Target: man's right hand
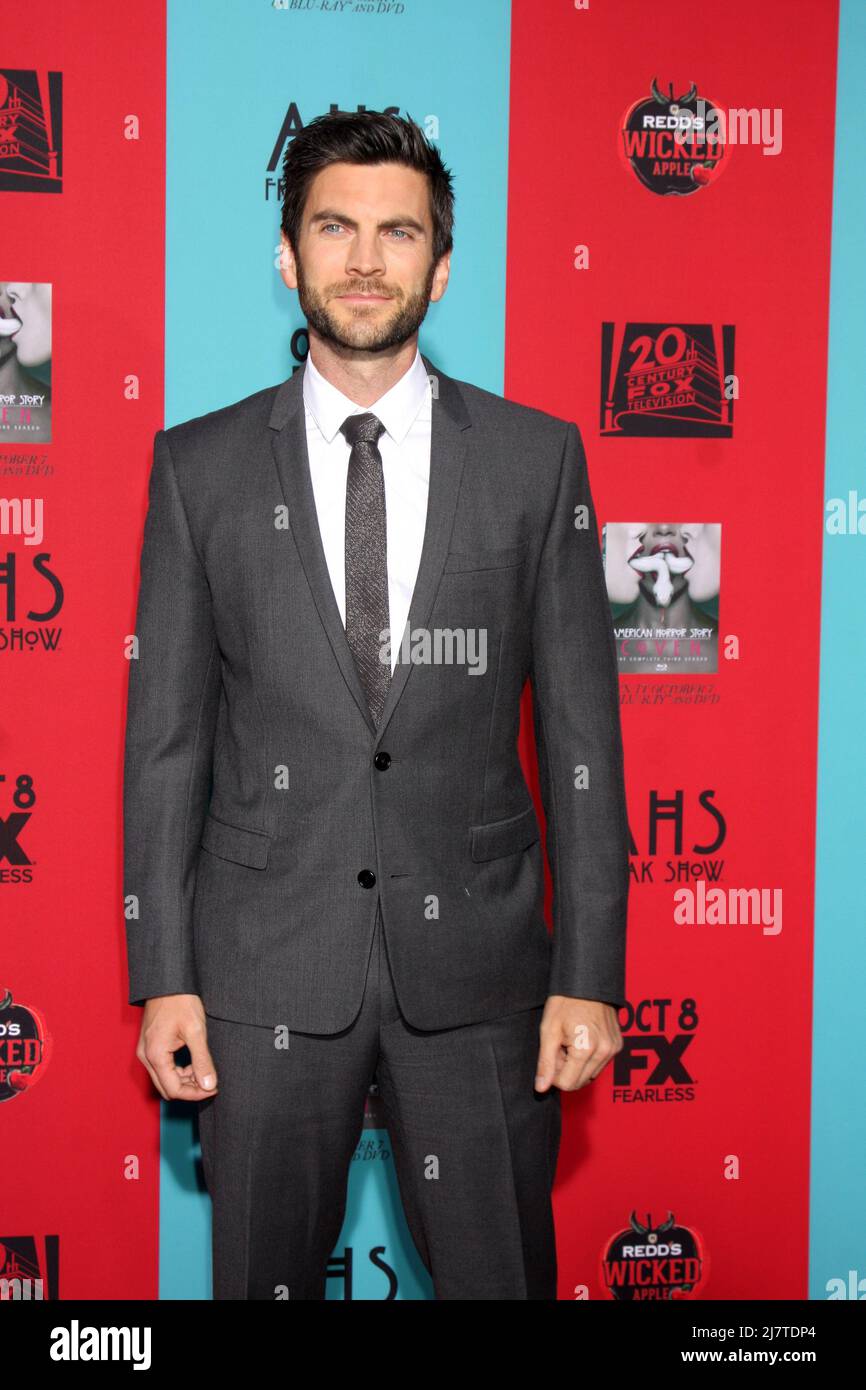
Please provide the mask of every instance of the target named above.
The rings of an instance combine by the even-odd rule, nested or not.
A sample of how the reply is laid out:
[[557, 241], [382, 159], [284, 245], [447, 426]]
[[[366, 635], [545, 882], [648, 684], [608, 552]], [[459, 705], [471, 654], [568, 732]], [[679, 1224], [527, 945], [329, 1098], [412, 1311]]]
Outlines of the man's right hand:
[[[142, 1024], [136, 1055], [147, 1070], [156, 1088], [165, 1100], [199, 1101], [213, 1096], [217, 1090], [216, 1070], [207, 1045], [206, 1017], [201, 998], [194, 994], [178, 994], [155, 997], [145, 1001]], [[173, 1054], [185, 1045], [189, 1050], [192, 1063], [183, 1067], [177, 1067]]]

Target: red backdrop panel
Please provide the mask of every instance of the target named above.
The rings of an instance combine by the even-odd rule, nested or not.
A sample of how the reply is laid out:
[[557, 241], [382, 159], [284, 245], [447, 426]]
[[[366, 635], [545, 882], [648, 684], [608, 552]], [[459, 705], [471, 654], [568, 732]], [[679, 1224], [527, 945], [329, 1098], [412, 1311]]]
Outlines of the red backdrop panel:
[[[0, 450], [0, 496], [44, 499], [43, 544], [28, 548], [19, 537], [2, 537], [2, 550], [16, 552], [18, 583], [16, 626], [35, 629], [26, 612], [47, 609], [52, 594], [32, 563], [38, 552], [63, 584], [64, 604], [50, 627], [62, 630], [57, 650], [2, 654], [4, 696], [0, 738], [0, 817], [10, 814], [16, 778], [31, 775], [36, 799], [20, 840], [33, 864], [30, 882], [1, 886], [3, 918], [1, 988], [38, 1010], [55, 1045], [47, 1065], [54, 1076], [5, 1106], [12, 1127], [0, 1192], [0, 1237], [33, 1237], [38, 1256], [47, 1236], [57, 1236], [60, 1298], [155, 1297], [157, 1292], [159, 1142], [156, 1094], [133, 1052], [141, 1014], [127, 1007], [121, 869], [122, 750], [127, 674], [123, 638], [134, 630], [137, 566], [153, 435], [163, 417], [165, 110], [165, 25], [162, 5], [126, 6], [91, 0], [86, 24], [79, 6], [53, 6], [49, 23], [38, 26], [24, 5], [7, 7], [3, 24], [3, 61], [9, 68], [59, 70], [63, 81], [64, 194], [14, 193], [2, 230], [2, 279], [53, 283], [53, 438], [49, 447], [7, 446]], [[12, 453], [47, 462], [49, 475], [20, 476], [8, 463]], [[130, 398], [128, 377], [137, 377], [139, 398]]]
[[[599, 523], [661, 517], [722, 523], [719, 674], [676, 678], [712, 687], [718, 702], [634, 704], [628, 696], [671, 683], [668, 675], [621, 675], [629, 814], [636, 872], [649, 857], [649, 796], [684, 794], [684, 861], [715, 827], [697, 799], [708, 788], [726, 820], [721, 886], [783, 889], [783, 930], [766, 936], [758, 926], [676, 926], [662, 862], [674, 857], [671, 827], [662, 827], [652, 883], [632, 882], [626, 991], [649, 1033], [693, 1035], [683, 1056], [690, 1085], [650, 1084], [646, 1069], [617, 1090], [614, 1071], [564, 1101], [566, 1120], [556, 1196], [562, 1298], [585, 1285], [591, 1297], [609, 1297], [598, 1262], [633, 1210], [656, 1225], [671, 1213], [701, 1240], [706, 1260], [699, 1297], [805, 1297], [807, 1276], [813, 876], [824, 428], [837, 6], [734, 0], [721, 11], [631, 0], [581, 11], [566, 3], [545, 5], [513, 0], [505, 395], [577, 421], [583, 435]], [[731, 438], [602, 438], [599, 427], [601, 324], [632, 322], [734, 324], [739, 392]], [[716, 183], [687, 197], [659, 196], [644, 187], [619, 157], [619, 125], [631, 103], [649, 96], [652, 79], [682, 94], [692, 84], [722, 107], [782, 109], [783, 148], [775, 157], [752, 145], [734, 146]], [[588, 246], [589, 269], [573, 269], [574, 247]], [[623, 1013], [624, 1035], [632, 1047], [643, 1032]], [[734, 635], [739, 659], [725, 659], [722, 644]]]

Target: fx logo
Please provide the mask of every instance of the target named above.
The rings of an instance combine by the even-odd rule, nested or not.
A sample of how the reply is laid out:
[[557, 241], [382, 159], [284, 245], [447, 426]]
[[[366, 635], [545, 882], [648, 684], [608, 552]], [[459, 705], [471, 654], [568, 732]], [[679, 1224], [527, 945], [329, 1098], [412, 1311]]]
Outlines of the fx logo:
[[620, 1011], [620, 1024], [623, 1035], [623, 1048], [614, 1056], [613, 1083], [615, 1091], [626, 1092], [636, 1085], [648, 1088], [676, 1088], [660, 1098], [684, 1099], [688, 1096], [681, 1088], [692, 1089], [693, 1079], [683, 1060], [684, 1053], [693, 1040], [699, 1022], [696, 999], [683, 998], [676, 1013], [673, 999], [641, 999], [634, 1005], [629, 1002]]
[[[11, 865], [18, 866], [30, 865], [32, 862], [19, 843], [19, 836], [30, 818], [36, 799], [32, 776], [22, 774], [17, 777], [11, 799], [16, 809], [5, 818], [0, 815], [0, 866], [7, 862]], [[0, 785], [6, 782], [6, 776], [0, 773]]]
[[30, 813], [13, 813], [5, 821], [0, 817], [0, 865], [4, 862], [14, 865], [28, 865], [32, 862], [18, 842], [18, 837], [30, 818]]
[[660, 1086], [669, 1082], [675, 1084], [690, 1084], [692, 1079], [682, 1060], [683, 1054], [695, 1035], [681, 1034], [668, 1038], [661, 1034], [648, 1036], [623, 1036], [623, 1049], [614, 1057], [613, 1085], [618, 1086], [629, 1086], [633, 1084], [634, 1073], [648, 1072], [644, 1080], [648, 1086]]

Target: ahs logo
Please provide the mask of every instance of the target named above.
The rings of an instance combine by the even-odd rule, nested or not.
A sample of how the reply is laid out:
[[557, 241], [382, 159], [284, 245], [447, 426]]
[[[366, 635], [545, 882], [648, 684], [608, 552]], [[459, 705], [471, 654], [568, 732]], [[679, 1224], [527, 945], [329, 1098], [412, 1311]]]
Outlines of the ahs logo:
[[[326, 1268], [326, 1278], [336, 1280], [343, 1284], [343, 1296], [346, 1301], [354, 1301], [354, 1259], [355, 1253], [353, 1247], [346, 1247], [343, 1256], [331, 1255]], [[398, 1282], [395, 1270], [384, 1258], [386, 1246], [376, 1246], [369, 1249], [367, 1258], [370, 1264], [384, 1276], [387, 1284], [387, 1291], [383, 1296], [384, 1301], [391, 1301], [397, 1298]]]
[[[724, 864], [724, 859], [708, 857], [715, 855], [725, 842], [727, 833], [727, 822], [723, 813], [714, 803], [715, 789], [701, 789], [697, 795], [698, 804], [706, 814], [697, 825], [698, 814], [690, 805], [687, 810], [685, 789], [675, 789], [668, 797], [653, 787], [649, 790], [645, 840], [640, 848], [630, 835], [630, 857], [642, 859], [639, 866], [632, 865], [632, 875], [640, 882], [655, 882], [652, 861], [664, 852], [660, 843], [663, 838], [673, 858], [667, 860], [665, 883], [685, 875], [690, 881], [702, 872], [709, 881], [720, 879]], [[686, 858], [682, 859], [688, 821], [688, 841]], [[670, 830], [669, 834], [662, 833], [667, 826]], [[700, 869], [693, 861], [700, 860]]]
[[689, 1228], [676, 1225], [671, 1211], [663, 1223], [654, 1228], [649, 1213], [646, 1225], [640, 1223], [633, 1210], [630, 1217], [630, 1229], [621, 1231], [612, 1239], [602, 1260], [602, 1283], [617, 1301], [664, 1300], [693, 1293], [706, 1273], [706, 1260], [698, 1234]]
[[623, 1047], [613, 1060], [613, 1097], [616, 1102], [638, 1099], [641, 1094], [635, 1089], [638, 1082], [647, 1090], [653, 1088], [655, 1101], [694, 1099], [694, 1080], [683, 1059], [686, 1051], [692, 1042], [698, 1023], [695, 999], [682, 999], [673, 1032], [669, 1015], [674, 1001], [667, 999], [643, 1000], [634, 1007], [627, 1003], [625, 1009], [627, 1016], [624, 1023], [620, 1012], [620, 1023], [623, 1034]]
[[[282, 200], [284, 192], [283, 179], [275, 177], [278, 163], [282, 160], [287, 143], [305, 127], [296, 102], [290, 102], [268, 160], [265, 181], [265, 199], [275, 198]], [[381, 109], [384, 114], [398, 115], [400, 111], [399, 106], [386, 106]], [[342, 110], [338, 103], [331, 102], [329, 110], [331, 115]], [[368, 109], [363, 105], [357, 105], [358, 112]]]
[[[62, 611], [65, 594], [60, 577], [50, 568], [51, 552], [40, 552], [30, 557], [29, 569], [25, 562], [19, 574], [19, 561], [14, 551], [9, 551], [4, 558], [0, 558], [0, 591], [6, 589], [5, 610], [5, 623], [12, 624], [25, 620], [31, 623], [49, 623]], [[48, 630], [38, 639], [28, 637], [24, 628], [11, 628], [3, 636], [3, 650], [31, 650], [38, 645], [43, 649], [54, 650], [59, 643], [59, 630], [54, 628]], [[19, 620], [18, 608], [22, 606], [22, 579], [30, 572], [36, 572], [45, 583], [39, 587], [45, 592], [43, 608], [28, 607]]]

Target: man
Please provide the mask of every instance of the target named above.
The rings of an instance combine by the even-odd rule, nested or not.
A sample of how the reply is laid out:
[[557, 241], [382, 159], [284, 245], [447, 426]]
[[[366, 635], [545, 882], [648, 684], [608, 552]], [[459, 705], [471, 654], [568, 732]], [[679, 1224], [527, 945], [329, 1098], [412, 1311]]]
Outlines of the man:
[[[308, 318], [309, 358], [287, 382], [157, 435], [141, 564], [137, 661], [131, 662], [124, 805], [130, 1001], [145, 1006], [138, 1054], [163, 1098], [199, 1101], [202, 1159], [213, 1206], [214, 1297], [234, 1299], [324, 1299], [326, 1265], [344, 1219], [347, 1174], [372, 1079], [378, 1081], [407, 1222], [439, 1299], [555, 1299], [556, 1261], [550, 1194], [560, 1141], [560, 1092], [587, 1084], [622, 1046], [615, 1009], [623, 1003], [628, 850], [616, 658], [584, 451], [575, 425], [448, 377], [417, 350], [418, 327], [447, 286], [452, 245], [452, 177], [414, 122], [370, 112], [321, 116], [297, 135], [285, 155], [282, 274]], [[530, 678], [555, 903], [552, 943], [544, 923], [540, 829], [516, 751], [520, 695]], [[177, 1067], [173, 1054], [186, 1044], [192, 1063]]]

